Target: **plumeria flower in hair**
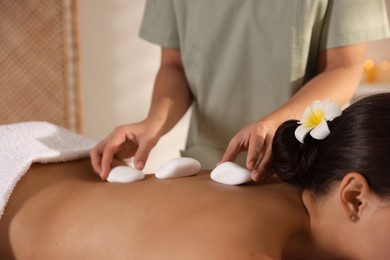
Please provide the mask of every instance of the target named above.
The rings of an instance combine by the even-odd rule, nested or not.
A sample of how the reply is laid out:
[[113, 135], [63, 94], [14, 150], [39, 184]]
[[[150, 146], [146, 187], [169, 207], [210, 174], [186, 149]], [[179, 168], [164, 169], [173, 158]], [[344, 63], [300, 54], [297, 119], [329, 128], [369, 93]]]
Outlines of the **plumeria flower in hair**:
[[341, 115], [342, 111], [340, 107], [336, 104], [330, 101], [331, 100], [319, 101], [317, 100], [312, 103], [310, 107], [307, 107], [303, 114], [302, 119], [297, 123], [301, 125], [295, 130], [295, 136], [299, 142], [303, 143], [304, 139], [308, 133], [314, 138], [318, 140], [322, 140], [328, 136], [330, 132], [327, 122]]

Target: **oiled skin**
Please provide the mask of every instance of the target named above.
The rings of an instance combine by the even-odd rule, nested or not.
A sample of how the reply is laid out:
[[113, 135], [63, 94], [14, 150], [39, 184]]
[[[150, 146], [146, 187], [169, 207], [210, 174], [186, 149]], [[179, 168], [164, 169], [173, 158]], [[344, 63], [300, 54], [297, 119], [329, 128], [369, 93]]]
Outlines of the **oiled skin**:
[[295, 256], [294, 248], [298, 248], [308, 227], [308, 217], [301, 200], [301, 191], [275, 179], [265, 184], [251, 183], [239, 186], [227, 186], [212, 181], [209, 176], [210, 171], [202, 171], [196, 176], [182, 178], [159, 180], [149, 174], [144, 180], [125, 184], [103, 183], [93, 172], [88, 159], [65, 163], [34, 165], [17, 185], [11, 197], [0, 223], [0, 259], [95, 259], [279, 259], [284, 254]]

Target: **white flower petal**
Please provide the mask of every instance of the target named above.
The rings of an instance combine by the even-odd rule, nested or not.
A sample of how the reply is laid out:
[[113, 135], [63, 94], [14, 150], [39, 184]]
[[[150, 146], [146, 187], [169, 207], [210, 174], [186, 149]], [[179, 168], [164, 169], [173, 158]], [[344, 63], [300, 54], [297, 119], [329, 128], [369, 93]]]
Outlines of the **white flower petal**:
[[318, 140], [321, 140], [325, 138], [329, 135], [330, 131], [328, 127], [327, 121], [324, 118], [311, 132], [310, 130], [310, 135], [314, 138]]
[[341, 115], [342, 113], [342, 111], [340, 107], [336, 104], [332, 102], [328, 102], [324, 107], [324, 116], [326, 120], [330, 120]]
[[324, 109], [325, 105], [329, 102], [329, 100], [321, 101], [316, 100], [318, 101], [314, 101], [311, 106], [312, 117], [316, 123], [316, 125], [320, 123], [324, 115]]
[[342, 111], [340, 107], [336, 104], [328, 100], [321, 101], [317, 100], [312, 103], [310, 107], [306, 108], [303, 114], [302, 118], [298, 123], [302, 125], [296, 129], [295, 134], [296, 137], [302, 144], [304, 139], [308, 132], [310, 132], [311, 136], [316, 139], [321, 140], [328, 136], [330, 132], [327, 122], [341, 115]]
[[312, 116], [312, 112], [310, 107], [307, 107], [304, 112], [300, 121], [299, 120], [299, 124], [303, 124], [307, 123], [308, 119]]
[[321, 110], [322, 111], [324, 106], [329, 102], [329, 100], [319, 101], [321, 100], [317, 100], [313, 102], [310, 107], [313, 112], [314, 113], [319, 110]]
[[303, 141], [306, 136], [313, 128], [313, 127], [304, 124], [299, 126], [298, 126], [295, 131], [295, 136], [299, 142], [303, 143]]

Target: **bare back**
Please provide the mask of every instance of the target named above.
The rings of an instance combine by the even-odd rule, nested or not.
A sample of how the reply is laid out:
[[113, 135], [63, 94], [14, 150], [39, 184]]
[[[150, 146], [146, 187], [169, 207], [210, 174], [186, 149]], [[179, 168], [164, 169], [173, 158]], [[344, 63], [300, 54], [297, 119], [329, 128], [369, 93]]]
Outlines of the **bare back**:
[[88, 159], [60, 164], [34, 165], [18, 184], [0, 222], [0, 256], [10, 255], [12, 250], [18, 259], [93, 259], [97, 258], [104, 259], [250, 259], [268, 256], [273, 259], [281, 258], [282, 252], [291, 239], [306, 228], [307, 217], [305, 209], [301, 201], [301, 192], [297, 189], [274, 179], [266, 184], [248, 184], [240, 186], [228, 186], [213, 182], [210, 178], [208, 171], [204, 171], [193, 177], [159, 180], [149, 174], [144, 180], [126, 184], [103, 183], [93, 172]]

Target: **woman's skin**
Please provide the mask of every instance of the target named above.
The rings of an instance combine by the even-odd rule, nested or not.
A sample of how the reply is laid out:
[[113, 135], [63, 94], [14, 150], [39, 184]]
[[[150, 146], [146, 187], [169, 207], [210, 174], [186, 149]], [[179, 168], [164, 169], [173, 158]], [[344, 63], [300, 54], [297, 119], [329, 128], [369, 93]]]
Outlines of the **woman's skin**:
[[65, 163], [47, 164], [35, 164], [17, 184], [0, 222], [0, 259], [217, 259], [386, 259], [390, 254], [388, 245], [390, 202], [374, 194], [363, 176], [354, 172], [346, 175], [341, 182], [335, 182], [325, 196], [315, 196], [308, 190], [302, 191], [273, 177], [265, 184], [251, 183], [239, 186], [230, 186], [212, 182], [208, 170], [191, 177], [160, 180], [149, 174], [144, 180], [126, 184], [118, 184], [103, 182], [95, 175], [88, 159]]
[[103, 183], [93, 170], [88, 159], [65, 163], [49, 164], [37, 164], [32, 167], [16, 186], [0, 222], [0, 247], [1, 259], [12, 259], [13, 255], [18, 259], [280, 259], [282, 255], [296, 257], [309, 251], [307, 232], [309, 225], [308, 215], [301, 199], [301, 190], [273, 179], [264, 184], [252, 183], [240, 186], [229, 186], [217, 183], [210, 179], [209, 172], [203, 171], [193, 177], [160, 180], [149, 174], [144, 180], [126, 184]]
[[381, 198], [373, 192], [365, 178], [360, 173], [352, 172], [344, 176], [341, 182], [335, 182], [328, 193], [323, 196], [314, 196], [307, 189], [303, 193], [302, 198], [310, 217], [310, 231], [315, 244], [319, 247], [328, 252], [335, 252], [344, 256], [342, 259], [352, 259], [356, 260], [363, 259], [389, 259], [390, 255], [389, 239], [390, 229], [390, 202], [389, 198]]

